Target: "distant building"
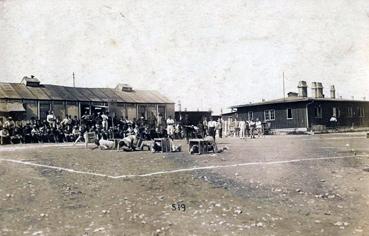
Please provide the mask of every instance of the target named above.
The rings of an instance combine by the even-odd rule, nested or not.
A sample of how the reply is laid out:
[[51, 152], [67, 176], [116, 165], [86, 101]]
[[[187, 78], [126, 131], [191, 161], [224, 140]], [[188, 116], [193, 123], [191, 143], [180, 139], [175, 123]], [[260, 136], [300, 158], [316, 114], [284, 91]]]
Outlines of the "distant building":
[[20, 83], [0, 83], [0, 120], [8, 116], [12, 116], [19, 120], [23, 119], [28, 121], [32, 117], [39, 119], [45, 119], [48, 111], [53, 110], [57, 118], [63, 119], [66, 114], [73, 116], [81, 117], [85, 112], [92, 113], [96, 111], [109, 111], [111, 115], [120, 117], [127, 116], [131, 119], [141, 116], [143, 113], [146, 118], [152, 116], [156, 116], [160, 113], [165, 117], [170, 115], [174, 116], [174, 102], [156, 91], [144, 90], [135, 90], [130, 86], [126, 84], [119, 84], [114, 88], [91, 88], [73, 87], [43, 84], [36, 78], [32, 76], [30, 77], [24, 77]]
[[317, 130], [324, 129], [332, 125], [330, 120], [333, 115], [337, 118], [337, 127], [369, 127], [369, 102], [364, 100], [336, 99], [336, 94], [335, 87], [331, 86], [329, 99], [324, 96], [322, 83], [312, 82], [312, 97], [308, 97], [307, 86], [306, 81], [300, 81], [298, 87], [299, 93], [289, 93], [289, 97], [273, 100], [230, 107], [236, 112], [238, 118], [247, 119], [257, 119], [264, 121], [271, 122], [271, 129], [292, 130], [299, 130], [303, 131], [310, 130]]
[[175, 119], [176, 121], [180, 121], [182, 116], [183, 119], [186, 115], [187, 115], [191, 125], [196, 125], [205, 118], [209, 119], [212, 115], [211, 116], [212, 112], [210, 111], [176, 111], [175, 114]]

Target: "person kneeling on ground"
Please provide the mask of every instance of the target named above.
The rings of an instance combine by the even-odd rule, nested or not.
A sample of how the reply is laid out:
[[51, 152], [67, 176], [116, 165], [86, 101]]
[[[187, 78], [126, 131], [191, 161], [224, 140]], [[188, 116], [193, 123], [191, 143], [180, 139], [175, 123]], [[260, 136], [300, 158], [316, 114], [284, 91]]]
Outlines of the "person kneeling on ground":
[[[206, 151], [208, 152], [213, 151], [215, 153], [220, 153], [226, 150], [228, 150], [228, 147], [226, 146], [219, 149], [218, 148], [216, 143], [213, 137], [211, 136], [206, 136], [203, 140], [206, 142], [208, 150]], [[193, 145], [190, 150], [190, 154], [198, 153], [199, 149], [199, 146], [197, 145]]]
[[129, 134], [119, 142], [119, 147], [124, 151], [135, 151], [137, 142], [138, 140], [137, 136], [134, 134]]
[[100, 139], [96, 139], [95, 141], [96, 147], [92, 148], [92, 150], [99, 148], [102, 150], [110, 150], [114, 149], [114, 145], [115, 145], [114, 141], [111, 141], [107, 139], [107, 135], [104, 133], [102, 134]]

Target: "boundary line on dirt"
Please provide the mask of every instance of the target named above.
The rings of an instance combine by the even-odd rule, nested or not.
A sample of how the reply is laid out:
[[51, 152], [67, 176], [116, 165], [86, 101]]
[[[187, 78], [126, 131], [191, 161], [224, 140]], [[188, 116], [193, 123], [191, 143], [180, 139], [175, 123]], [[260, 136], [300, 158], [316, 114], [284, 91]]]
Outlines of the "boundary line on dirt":
[[353, 155], [351, 156], [345, 156], [327, 157], [309, 158], [289, 160], [280, 161], [258, 162], [253, 162], [243, 163], [224, 165], [220, 165], [204, 166], [188, 168], [171, 170], [161, 171], [143, 174], [139, 174], [123, 175], [115, 176], [98, 173], [85, 171], [80, 171], [67, 168], [46, 165], [29, 162], [25, 161], [10, 159], [6, 159], [0, 158], [0, 162], [7, 162], [25, 165], [46, 168], [73, 173], [80, 174], [89, 175], [114, 179], [121, 179], [141, 177], [149, 177], [158, 175], [162, 175], [175, 173], [186, 172], [190, 172], [198, 170], [203, 170], [216, 169], [236, 167], [250, 166], [261, 165], [268, 165], [283, 164], [303, 162], [310, 161], [329, 160], [333, 160], [349, 158], [362, 157], [369, 157], [369, 155]]
[[0, 146], [0, 152], [11, 152], [19, 150], [25, 150], [35, 148], [47, 148], [51, 147], [68, 148], [75, 148], [80, 147], [85, 144], [83, 144], [79, 143], [75, 145], [74, 145], [71, 143], [49, 143], [45, 144], [19, 144], [19, 146], [16, 145], [18, 144], [6, 146]]

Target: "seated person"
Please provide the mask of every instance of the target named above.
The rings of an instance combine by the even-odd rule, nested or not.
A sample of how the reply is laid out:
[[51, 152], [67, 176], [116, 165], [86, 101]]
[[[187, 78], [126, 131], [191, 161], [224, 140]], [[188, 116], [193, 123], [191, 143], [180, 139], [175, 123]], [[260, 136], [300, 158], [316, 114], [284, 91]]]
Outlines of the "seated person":
[[31, 131], [32, 129], [30, 123], [27, 123], [25, 127], [24, 125], [22, 132], [20, 132], [18, 133], [22, 136], [23, 142], [24, 143], [32, 143], [32, 136]]
[[16, 127], [13, 130], [12, 134], [10, 135], [10, 139], [12, 144], [18, 144], [22, 142], [22, 130], [20, 128]]
[[10, 135], [8, 129], [4, 129], [6, 128], [0, 130], [0, 144], [10, 144]]
[[38, 143], [40, 139], [39, 134], [39, 130], [38, 130], [36, 125], [34, 125], [32, 126], [31, 135], [32, 143]]
[[169, 139], [171, 150], [169, 151], [174, 152], [181, 152], [181, 145], [175, 145], [174, 141], [171, 139]]

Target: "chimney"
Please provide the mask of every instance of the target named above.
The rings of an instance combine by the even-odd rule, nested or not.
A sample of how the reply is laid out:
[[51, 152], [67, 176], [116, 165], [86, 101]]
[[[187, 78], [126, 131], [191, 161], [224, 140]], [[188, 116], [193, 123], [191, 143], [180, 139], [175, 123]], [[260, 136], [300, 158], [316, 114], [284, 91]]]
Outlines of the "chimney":
[[333, 99], [337, 98], [336, 97], [336, 92], [335, 87], [333, 84], [330, 89], [330, 97]]
[[317, 82], [317, 92], [318, 98], [324, 98], [323, 87], [322, 83], [321, 82]]
[[21, 83], [22, 83], [27, 86], [32, 87], [40, 87], [40, 81], [33, 75], [29, 76], [31, 77], [24, 76], [22, 80], [21, 79]]
[[312, 94], [312, 96], [313, 98], [317, 98], [317, 83], [316, 82], [312, 82], [311, 88]]
[[301, 97], [306, 97], [308, 96], [307, 91], [307, 85], [306, 81], [299, 81], [298, 88], [298, 96]]
[[133, 86], [128, 85], [130, 84], [125, 84], [119, 83], [116, 87], [115, 89], [120, 91], [127, 92], [132, 92], [134, 91], [132, 87]]

